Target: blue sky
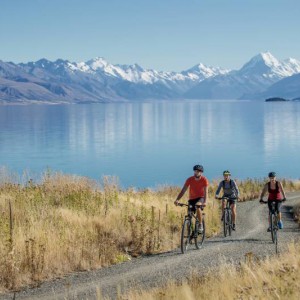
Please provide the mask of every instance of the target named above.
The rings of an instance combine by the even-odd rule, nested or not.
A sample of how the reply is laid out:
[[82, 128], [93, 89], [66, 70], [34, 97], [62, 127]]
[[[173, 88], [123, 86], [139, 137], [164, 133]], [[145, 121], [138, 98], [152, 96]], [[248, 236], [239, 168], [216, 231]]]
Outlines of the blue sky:
[[25, 62], [39, 59], [43, 57], [53, 60], [59, 58], [68, 59], [72, 61], [85, 61], [100, 55], [112, 63], [128, 64], [137, 63], [147, 68], [178, 71], [189, 68], [199, 62], [210, 65], [231, 68], [238, 68], [251, 57], [260, 52], [268, 50], [279, 59], [290, 57], [300, 59], [300, 43], [299, 39], [300, 17], [300, 0], [153, 0], [0, 0], [0, 60], [19, 62]]

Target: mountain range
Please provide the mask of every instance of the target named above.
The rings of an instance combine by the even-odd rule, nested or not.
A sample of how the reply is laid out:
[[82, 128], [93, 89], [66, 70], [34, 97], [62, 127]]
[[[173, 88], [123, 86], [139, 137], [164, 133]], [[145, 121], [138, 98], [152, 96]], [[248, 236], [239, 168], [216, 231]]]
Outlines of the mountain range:
[[145, 69], [137, 64], [129, 65], [114, 65], [99, 57], [88, 61], [78, 63], [60, 59], [52, 62], [46, 59], [41, 59], [35, 62], [22, 63], [18, 64], [0, 61], [0, 103], [86, 103], [154, 99], [261, 99], [274, 96], [291, 97], [300, 97], [299, 84], [300, 62], [292, 58], [282, 61], [277, 60], [270, 52], [257, 54], [251, 59], [239, 70], [229, 70], [216, 67], [211, 67], [200, 63], [189, 69], [181, 72], [167, 72]]

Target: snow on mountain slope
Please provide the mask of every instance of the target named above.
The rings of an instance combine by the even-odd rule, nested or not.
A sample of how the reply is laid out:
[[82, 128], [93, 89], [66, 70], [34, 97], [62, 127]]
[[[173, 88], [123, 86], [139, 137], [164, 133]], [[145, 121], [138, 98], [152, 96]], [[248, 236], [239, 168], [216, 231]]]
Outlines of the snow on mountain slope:
[[257, 93], [261, 93], [276, 82], [284, 78], [300, 72], [300, 62], [292, 58], [280, 61], [269, 52], [257, 54], [251, 59], [239, 70], [228, 70], [216, 67], [207, 66], [201, 63], [181, 72], [167, 72], [144, 68], [137, 64], [128, 65], [112, 64], [100, 57], [83, 62], [71, 62], [67, 60], [59, 59], [55, 61], [51, 61], [44, 58], [37, 61], [19, 64], [0, 62], [0, 84], [1, 90], [0, 97], [13, 100], [22, 97], [26, 99], [31, 98], [51, 101], [55, 99], [69, 103], [115, 101], [153, 99], [203, 98], [209, 99], [248, 98]]
[[266, 53], [261, 53], [255, 56], [239, 70], [239, 76], [248, 75], [252, 76], [257, 75], [267, 78], [279, 80], [285, 77], [287, 77], [300, 72], [300, 62], [294, 59], [290, 58], [284, 61], [280, 61], [273, 56], [270, 52], [264, 52]]
[[204, 80], [184, 94], [188, 98], [211, 99], [237, 99], [241, 98], [248, 99], [252, 93], [253, 94], [262, 92], [276, 82], [284, 78], [300, 72], [300, 62], [292, 58], [282, 61], [280, 61], [273, 56], [270, 52], [265, 52], [257, 55], [252, 58], [239, 70], [222, 75], [220, 75]]

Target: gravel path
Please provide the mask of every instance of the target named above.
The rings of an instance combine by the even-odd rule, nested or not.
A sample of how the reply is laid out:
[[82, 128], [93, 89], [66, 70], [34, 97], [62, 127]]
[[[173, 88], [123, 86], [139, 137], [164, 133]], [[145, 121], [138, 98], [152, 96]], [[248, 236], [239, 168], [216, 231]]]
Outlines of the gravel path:
[[[149, 288], [161, 285], [169, 279], [173, 279], [178, 280], [190, 275], [193, 270], [199, 273], [205, 273], [208, 268], [212, 268], [219, 265], [223, 261], [232, 261], [236, 263], [245, 259], [245, 254], [251, 252], [258, 257], [263, 257], [275, 254], [275, 247], [271, 240], [270, 233], [266, 233], [267, 225], [267, 205], [259, 205], [258, 201], [248, 201], [250, 202], [238, 203], [237, 208], [238, 213], [237, 230], [231, 237], [225, 237], [220, 236], [206, 240], [202, 249], [198, 250], [191, 249], [184, 256], [180, 252], [180, 248], [166, 253], [133, 259], [132, 261], [94, 271], [78, 273], [73, 274], [64, 278], [46, 282], [37, 288], [24, 290], [15, 294], [8, 294], [0, 296], [0, 299], [97, 299], [97, 293], [101, 292], [105, 296], [109, 296], [113, 299], [117, 298], [117, 294], [134, 287], [140, 286], [144, 288]], [[284, 227], [279, 234], [279, 250], [283, 251], [288, 242], [300, 238], [300, 230], [298, 225], [293, 221], [291, 210], [294, 205], [300, 202], [300, 193], [292, 193], [288, 195], [288, 200], [282, 208]]]

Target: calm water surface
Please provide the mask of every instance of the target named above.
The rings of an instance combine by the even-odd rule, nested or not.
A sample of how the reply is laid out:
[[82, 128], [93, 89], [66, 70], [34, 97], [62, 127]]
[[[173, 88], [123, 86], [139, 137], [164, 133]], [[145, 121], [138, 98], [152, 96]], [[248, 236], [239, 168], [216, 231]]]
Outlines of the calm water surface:
[[104, 175], [117, 175], [122, 186], [151, 187], [161, 184], [182, 184], [186, 178], [192, 174], [192, 166], [197, 163], [204, 164], [205, 174], [209, 179], [219, 178], [224, 169], [230, 169], [234, 178], [263, 177], [271, 170], [275, 170], [282, 176], [293, 178], [300, 178], [300, 160], [299, 156], [300, 144], [300, 103], [273, 103], [225, 101], [183, 101], [181, 102], [154, 102], [56, 106], [0, 106], [0, 165], [20, 173], [25, 170], [29, 170], [34, 174], [38, 174], [47, 168], [99, 179]]

